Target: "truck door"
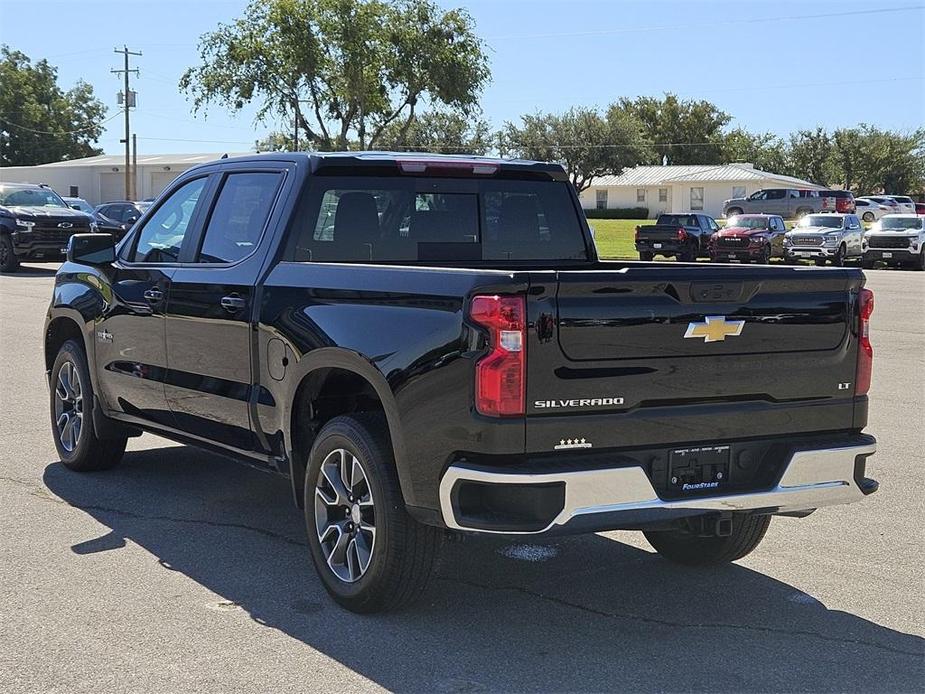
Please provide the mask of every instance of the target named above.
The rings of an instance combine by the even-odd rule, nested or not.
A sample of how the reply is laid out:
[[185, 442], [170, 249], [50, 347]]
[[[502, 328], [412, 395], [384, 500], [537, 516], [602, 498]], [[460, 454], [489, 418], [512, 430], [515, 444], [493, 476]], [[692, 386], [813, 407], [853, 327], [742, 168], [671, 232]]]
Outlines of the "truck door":
[[166, 372], [165, 311], [170, 282], [183, 248], [199, 221], [208, 177], [201, 176], [182, 183], [164, 199], [127, 246], [120, 251], [120, 256], [109, 274], [108, 306], [96, 328], [96, 359], [101, 395], [109, 409], [148, 422], [173, 427], [174, 421], [165, 401], [164, 380]]
[[250, 419], [250, 401], [254, 393], [251, 320], [256, 282], [267, 251], [258, 252], [285, 174], [284, 168], [253, 166], [233, 167], [216, 174], [216, 193], [199, 235], [173, 276], [167, 306], [166, 333], [168, 371], [165, 385], [166, 399], [180, 429], [195, 436], [243, 450], [257, 450]]

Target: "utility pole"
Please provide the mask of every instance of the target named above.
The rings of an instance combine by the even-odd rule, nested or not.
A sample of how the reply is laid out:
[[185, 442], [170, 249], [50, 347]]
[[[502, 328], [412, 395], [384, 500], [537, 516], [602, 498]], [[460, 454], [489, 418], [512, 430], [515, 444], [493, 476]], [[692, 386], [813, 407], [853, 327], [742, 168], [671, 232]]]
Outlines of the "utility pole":
[[135, 106], [135, 95], [129, 88], [129, 74], [134, 73], [137, 77], [139, 73], [138, 69], [129, 69], [129, 55], [142, 56], [141, 52], [132, 52], [124, 45], [122, 50], [117, 48], [113, 51], [124, 55], [124, 68], [120, 70], [112, 69], [112, 74], [122, 74], [124, 78], [124, 90], [120, 97], [120, 102], [123, 106], [125, 131], [124, 139], [125, 149], [125, 174], [124, 178], [125, 192], [125, 199], [131, 200], [133, 193], [131, 165], [130, 116], [130, 108]]
[[137, 200], [138, 191], [137, 160], [137, 137], [135, 133], [132, 133], [132, 195], [131, 200]]

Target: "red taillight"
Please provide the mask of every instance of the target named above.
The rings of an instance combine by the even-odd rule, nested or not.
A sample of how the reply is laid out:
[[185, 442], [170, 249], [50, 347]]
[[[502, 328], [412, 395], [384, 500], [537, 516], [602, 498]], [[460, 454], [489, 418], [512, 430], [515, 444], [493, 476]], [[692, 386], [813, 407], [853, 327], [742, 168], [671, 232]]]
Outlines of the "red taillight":
[[522, 416], [525, 411], [525, 299], [521, 296], [480, 295], [473, 298], [470, 309], [470, 318], [477, 324], [488, 329], [490, 352], [476, 364], [475, 405], [480, 414], [492, 416]]
[[858, 302], [859, 308], [859, 327], [858, 331], [859, 341], [856, 377], [856, 395], [863, 395], [868, 393], [871, 383], [873, 351], [869, 336], [869, 322], [874, 306], [874, 296], [871, 290], [862, 287], [859, 294]]
[[677, 231], [677, 240], [682, 242], [686, 241], [687, 237], [687, 232], [683, 227], [679, 227]]

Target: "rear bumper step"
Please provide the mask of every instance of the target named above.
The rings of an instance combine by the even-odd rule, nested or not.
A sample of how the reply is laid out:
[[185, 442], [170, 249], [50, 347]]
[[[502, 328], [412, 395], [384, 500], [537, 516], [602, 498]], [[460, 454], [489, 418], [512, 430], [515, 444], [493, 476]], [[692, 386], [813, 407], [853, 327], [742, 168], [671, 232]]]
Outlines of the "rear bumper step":
[[877, 482], [864, 476], [866, 459], [876, 451], [876, 444], [869, 436], [863, 444], [793, 452], [777, 485], [765, 491], [665, 500], [659, 498], [644, 470], [639, 466], [546, 473], [505, 472], [463, 465], [451, 465], [439, 484], [442, 519], [448, 528], [476, 532], [512, 534], [533, 534], [554, 531], [619, 529], [712, 512], [747, 512], [790, 513], [858, 501], [877, 490]]

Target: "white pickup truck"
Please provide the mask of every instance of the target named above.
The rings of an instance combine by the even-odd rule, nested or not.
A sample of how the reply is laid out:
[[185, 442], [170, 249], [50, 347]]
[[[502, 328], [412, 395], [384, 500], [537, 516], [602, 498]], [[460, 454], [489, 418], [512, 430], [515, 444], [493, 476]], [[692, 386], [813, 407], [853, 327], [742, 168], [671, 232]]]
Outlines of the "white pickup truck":
[[891, 266], [906, 266], [918, 270], [925, 270], [925, 215], [905, 214], [884, 215], [863, 237], [863, 266], [868, 269], [873, 267], [876, 261], [882, 261]]

